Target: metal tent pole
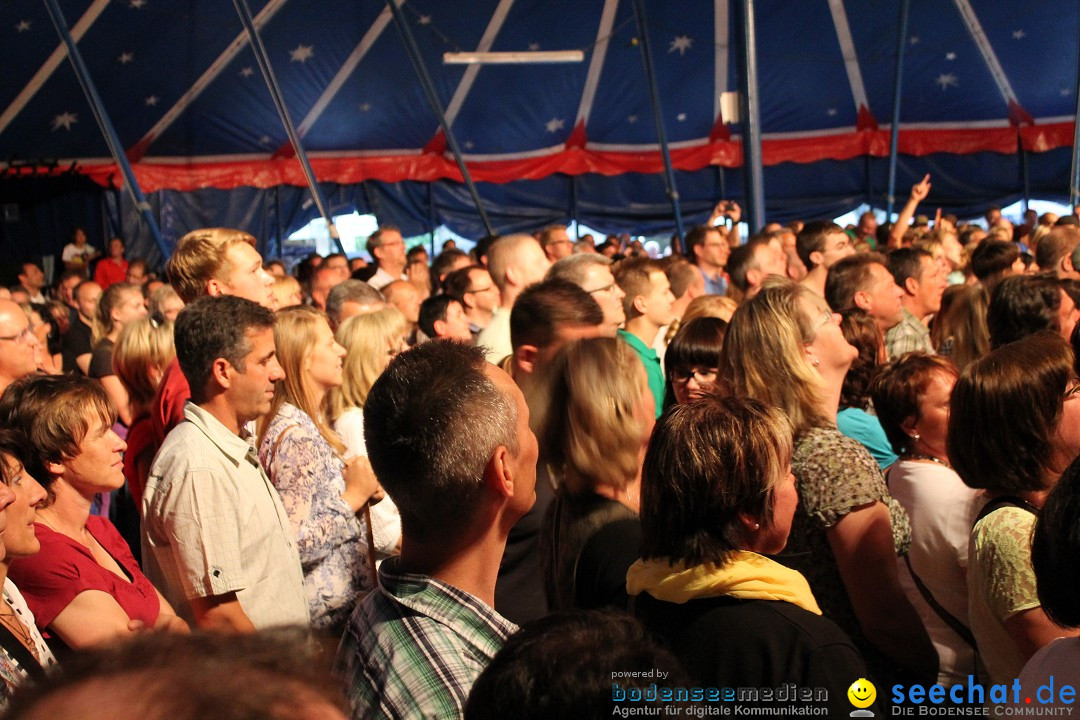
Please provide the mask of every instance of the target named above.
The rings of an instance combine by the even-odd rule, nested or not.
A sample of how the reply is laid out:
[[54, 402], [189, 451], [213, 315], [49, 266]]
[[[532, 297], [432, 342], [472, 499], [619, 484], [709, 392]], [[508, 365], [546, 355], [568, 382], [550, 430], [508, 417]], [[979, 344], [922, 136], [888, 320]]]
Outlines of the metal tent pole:
[[672, 206], [676, 228], [676, 252], [684, 253], [683, 242], [684, 234], [679, 195], [676, 185], [661, 109], [659, 93], [652, 57], [651, 46], [649, 39], [647, 22], [642, 0], [634, 0], [632, 2], [642, 53], [642, 57], [649, 85], [653, 114], [665, 170], [664, 177], [666, 191]]
[[1072, 149], [1072, 156], [1070, 176], [1069, 202], [1075, 215], [1080, 204], [1080, 56], [1078, 58], [1074, 96], [1076, 100], [1076, 112], [1074, 116], [1074, 139]]
[[327, 226], [330, 237], [338, 251], [344, 254], [338, 231], [329, 210], [329, 206], [318, 185], [308, 159], [288, 110], [265, 48], [255, 26], [247, 0], [234, 0], [234, 4], [247, 34], [255, 57], [287, 134], [301, 167], [317, 208]]
[[66, 47], [78, 80], [85, 94], [113, 158], [123, 174], [128, 191], [136, 208], [145, 221], [152, 236], [164, 259], [168, 258], [172, 251], [166, 244], [155, 219], [150, 210], [150, 206], [140, 188], [112, 123], [74, 40], [57, 0], [45, 0], [45, 4], [55, 28]]
[[887, 221], [892, 222], [895, 199], [895, 192], [898, 152], [898, 137], [900, 121], [904, 52], [906, 47], [910, 0], [901, 0], [899, 22], [897, 34], [897, 54], [894, 78], [894, 93], [890, 137], [890, 143], [887, 202]]
[[423, 61], [419, 48], [403, 13], [395, 0], [386, 0], [388, 6], [392, 11], [396, 25], [401, 35], [415, 70], [420, 80], [430, 105], [438, 120], [444, 136], [456, 162], [486, 230], [489, 235], [495, 234], [476, 187], [469, 172], [456, 139], [452, 133], [443, 108], [432, 80]]
[[741, 0], [738, 4], [740, 18], [738, 39], [742, 56], [742, 72], [740, 76], [741, 94], [740, 101], [742, 113], [742, 139], [747, 206], [747, 221], [751, 223], [749, 232], [753, 233], [765, 226], [765, 205], [761, 148], [760, 108], [756, 58], [756, 32], [753, 0]]

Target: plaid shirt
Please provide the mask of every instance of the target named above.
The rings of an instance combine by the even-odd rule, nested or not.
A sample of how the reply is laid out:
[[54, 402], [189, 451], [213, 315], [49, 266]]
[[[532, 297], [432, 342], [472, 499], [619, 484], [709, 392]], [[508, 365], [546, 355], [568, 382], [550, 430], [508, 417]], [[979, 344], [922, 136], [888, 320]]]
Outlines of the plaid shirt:
[[905, 307], [902, 311], [902, 317], [899, 324], [887, 331], [885, 338], [886, 351], [889, 359], [895, 359], [913, 351], [923, 351], [929, 354], [935, 354], [930, 337], [929, 328], [910, 312]]
[[338, 670], [346, 682], [346, 692], [354, 718], [461, 718], [471, 686], [516, 626], [476, 597], [428, 576], [397, 572], [398, 558], [384, 560], [379, 571], [379, 587], [367, 595], [355, 609], [338, 650]]

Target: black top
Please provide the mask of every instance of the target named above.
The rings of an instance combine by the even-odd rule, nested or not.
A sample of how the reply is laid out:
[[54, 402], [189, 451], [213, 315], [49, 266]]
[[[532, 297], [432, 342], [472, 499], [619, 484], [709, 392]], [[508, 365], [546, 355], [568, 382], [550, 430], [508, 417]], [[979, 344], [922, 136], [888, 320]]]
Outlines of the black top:
[[[693, 679], [706, 687], [729, 688], [777, 688], [792, 682], [800, 688], [826, 688], [828, 697], [827, 703], [806, 703], [799, 701], [790, 704], [828, 705], [828, 717], [847, 717], [853, 708], [847, 697], [847, 689], [857, 679], [867, 677], [867, 670], [861, 656], [846, 634], [832, 621], [787, 602], [762, 600], [744, 600], [725, 596], [692, 600], [679, 604], [657, 600], [645, 592], [635, 597], [634, 612], [649, 629], [668, 643], [673, 653]], [[879, 686], [876, 714], [886, 688]], [[741, 704], [765, 706], [771, 703], [762, 702]], [[787, 706], [787, 702], [772, 702], [773, 706]]]
[[555, 495], [549, 474], [544, 463], [540, 463], [537, 473], [536, 488], [536, 500], [532, 508], [514, 524], [509, 533], [495, 588], [495, 609], [502, 615], [516, 624], [522, 625], [547, 615], [549, 611], [544, 589], [543, 574], [539, 551], [541, 528], [544, 516]]
[[94, 346], [89, 368], [88, 377], [96, 379], [115, 374], [112, 364], [113, 353], [115, 345], [114, 341], [104, 338]]
[[639, 556], [641, 525], [637, 515], [623, 504], [591, 493], [578, 496], [558, 496], [548, 509], [541, 539], [546, 591], [551, 610], [580, 609], [593, 609], [606, 607], [627, 608], [626, 572]]
[[61, 337], [62, 370], [67, 373], [73, 372], [82, 373], [76, 362], [77, 357], [92, 352], [92, 329], [75, 313], [72, 319], [67, 332]]

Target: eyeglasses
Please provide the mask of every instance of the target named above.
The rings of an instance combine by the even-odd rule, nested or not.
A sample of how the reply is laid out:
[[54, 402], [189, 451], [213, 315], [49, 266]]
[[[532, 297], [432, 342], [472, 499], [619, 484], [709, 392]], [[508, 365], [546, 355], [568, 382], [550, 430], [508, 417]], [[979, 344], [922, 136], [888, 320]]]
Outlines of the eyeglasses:
[[7, 341], [19, 343], [26, 343], [30, 338], [34, 337], [32, 328], [29, 325], [17, 334], [12, 336], [6, 336], [0, 337], [0, 341]]
[[616, 283], [612, 283], [596, 289], [586, 291], [590, 294], [593, 294], [603, 292], [611, 291], [616, 285]]
[[1073, 378], [1070, 382], [1063, 395], [1063, 401], [1071, 398], [1080, 394], [1080, 379]]
[[822, 327], [832, 322], [834, 314], [829, 310], [821, 310], [820, 315], [812, 322], [812, 331], [815, 332]]
[[705, 385], [715, 383], [718, 375], [718, 368], [678, 368], [672, 370], [672, 378], [673, 382], [682, 383], [686, 383], [693, 377], [701, 384]]
[[470, 289], [465, 291], [467, 293], [479, 293], [487, 291], [493, 288], [493, 284], [483, 288], [474, 289]]

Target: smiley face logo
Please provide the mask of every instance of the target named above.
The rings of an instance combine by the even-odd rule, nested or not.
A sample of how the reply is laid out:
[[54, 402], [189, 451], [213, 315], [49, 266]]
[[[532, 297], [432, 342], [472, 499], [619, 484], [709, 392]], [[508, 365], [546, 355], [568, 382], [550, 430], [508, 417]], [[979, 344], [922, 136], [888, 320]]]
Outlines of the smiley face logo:
[[876, 698], [876, 689], [874, 685], [865, 678], [861, 678], [852, 683], [848, 689], [847, 694], [849, 700], [854, 707], [862, 709], [866, 708], [873, 704]]

